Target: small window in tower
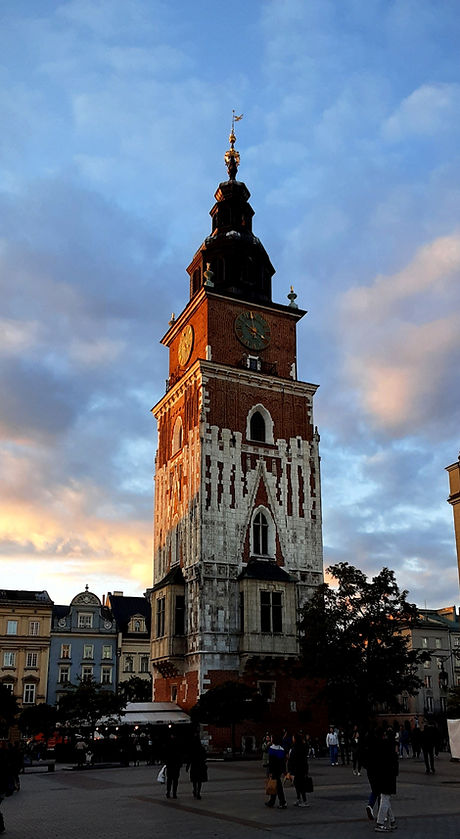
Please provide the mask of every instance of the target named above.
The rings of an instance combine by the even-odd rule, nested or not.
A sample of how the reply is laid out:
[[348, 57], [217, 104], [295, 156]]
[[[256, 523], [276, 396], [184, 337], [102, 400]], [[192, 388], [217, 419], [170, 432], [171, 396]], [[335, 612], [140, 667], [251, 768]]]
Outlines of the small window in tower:
[[185, 633], [185, 595], [176, 595], [175, 602], [175, 636], [183, 636]]
[[253, 523], [253, 550], [255, 555], [268, 555], [268, 523], [265, 515], [260, 511], [255, 517]]
[[250, 439], [260, 442], [266, 442], [265, 421], [262, 415], [259, 411], [255, 411], [251, 418], [250, 423]]
[[175, 422], [173, 430], [172, 445], [172, 455], [176, 454], [182, 448], [183, 442], [183, 426], [181, 417], [178, 417]]
[[261, 360], [259, 357], [253, 356], [247, 356], [246, 359], [246, 364], [248, 369], [254, 371], [260, 371], [261, 369]]

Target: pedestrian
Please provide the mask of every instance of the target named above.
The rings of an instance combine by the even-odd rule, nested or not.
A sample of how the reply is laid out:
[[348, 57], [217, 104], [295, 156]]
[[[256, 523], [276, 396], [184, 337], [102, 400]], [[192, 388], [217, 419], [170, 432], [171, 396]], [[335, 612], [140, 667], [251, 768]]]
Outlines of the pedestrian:
[[[0, 742], [0, 805], [2, 802], [4, 797], [11, 796], [15, 788], [14, 775], [14, 770], [12, 765], [11, 756], [8, 747], [8, 742], [2, 739]], [[5, 832], [5, 827], [3, 814], [0, 810], [0, 833]]]
[[289, 753], [287, 766], [289, 775], [292, 776], [297, 798], [294, 806], [304, 807], [308, 807], [306, 795], [307, 789], [307, 779], [309, 774], [308, 755], [306, 744], [301, 732], [293, 736], [293, 743]]
[[268, 775], [268, 770], [269, 762], [268, 753], [272, 740], [271, 735], [267, 732], [263, 739], [261, 748], [262, 752], [262, 765], [265, 771], [265, 774]]
[[174, 733], [171, 733], [166, 748], [165, 762], [166, 766], [166, 796], [169, 800], [172, 792], [172, 798], [176, 800], [180, 771], [183, 760], [180, 746]]
[[379, 733], [382, 733], [380, 728], [379, 732], [373, 731], [368, 733], [365, 739], [364, 744], [361, 749], [361, 761], [367, 772], [370, 787], [370, 791], [366, 808], [366, 813], [370, 821], [374, 821], [374, 807], [379, 798], [377, 786], [378, 780], [378, 764], [376, 754], [376, 743]]
[[409, 752], [410, 734], [406, 726], [401, 725], [400, 729], [399, 740], [399, 748], [400, 758], [403, 759], [404, 757], [404, 751], [408, 759], [410, 755]]
[[351, 742], [352, 760], [353, 774], [359, 776], [361, 775], [361, 747], [359, 730], [355, 727], [352, 735]]
[[396, 780], [399, 770], [399, 763], [394, 731], [388, 727], [376, 741], [376, 764], [377, 774], [376, 781], [377, 791], [380, 796], [380, 801], [375, 828], [375, 832], [386, 832], [396, 829], [396, 822], [392, 807], [391, 796], [396, 794]]
[[347, 732], [343, 729], [344, 728], [340, 729], [338, 734], [340, 755], [341, 761], [341, 765], [344, 766], [350, 763], [350, 758], [349, 741]]
[[208, 780], [206, 761], [207, 757], [205, 749], [200, 740], [199, 735], [196, 735], [193, 739], [190, 749], [186, 766], [186, 770], [190, 772], [190, 778], [193, 788], [193, 797], [199, 800], [201, 799], [201, 793], [202, 783]]
[[433, 725], [426, 719], [420, 736], [421, 744], [426, 770], [426, 774], [435, 773], [434, 762], [434, 753], [436, 742], [436, 731]]
[[270, 795], [269, 801], [265, 802], [267, 807], [274, 807], [277, 795], [279, 800], [278, 809], [286, 809], [287, 806], [283, 786], [283, 777], [286, 771], [286, 754], [284, 749], [281, 744], [282, 736], [274, 736], [268, 752], [269, 758], [269, 775], [268, 777], [276, 781], [276, 792]]
[[77, 742], [75, 746], [75, 750], [77, 762], [77, 768], [82, 770], [85, 760], [87, 745], [86, 743], [81, 737]]
[[334, 766], [338, 765], [338, 736], [335, 730], [333, 725], [329, 726], [329, 731], [326, 737], [326, 745], [329, 750], [330, 761], [330, 765]]

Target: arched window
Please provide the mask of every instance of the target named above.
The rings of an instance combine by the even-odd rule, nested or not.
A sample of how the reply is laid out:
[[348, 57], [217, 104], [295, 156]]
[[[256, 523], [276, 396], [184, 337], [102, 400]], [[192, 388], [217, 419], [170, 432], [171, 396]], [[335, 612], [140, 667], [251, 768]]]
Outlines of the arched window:
[[250, 420], [250, 439], [260, 442], [266, 442], [265, 422], [264, 418], [259, 411], [255, 411], [252, 416]]
[[276, 554], [276, 532], [274, 522], [269, 510], [266, 507], [260, 506], [254, 510], [251, 523], [250, 536], [250, 549], [252, 555], [274, 559]]
[[183, 427], [182, 420], [179, 416], [175, 422], [173, 430], [172, 445], [172, 455], [176, 454], [182, 447], [183, 443]]
[[268, 555], [268, 523], [265, 516], [261, 511], [254, 517], [253, 524], [253, 550], [256, 555]]
[[262, 404], [257, 404], [252, 407], [247, 416], [246, 433], [247, 439], [262, 443], [274, 444], [274, 424], [271, 416], [268, 410]]

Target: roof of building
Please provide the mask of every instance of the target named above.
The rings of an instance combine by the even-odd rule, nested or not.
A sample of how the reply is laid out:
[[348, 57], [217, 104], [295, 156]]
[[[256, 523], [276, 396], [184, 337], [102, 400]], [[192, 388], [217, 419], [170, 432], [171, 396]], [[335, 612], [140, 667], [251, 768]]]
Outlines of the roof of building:
[[19, 590], [8, 590], [2, 589], [0, 592], [0, 600], [12, 600], [18, 602], [24, 602], [43, 603], [47, 605], [53, 605], [53, 602], [46, 590], [39, 591]]
[[150, 633], [150, 602], [144, 597], [127, 596], [119, 595], [114, 595], [109, 593], [109, 596], [112, 613], [116, 621], [118, 629], [123, 632], [127, 631], [128, 625], [131, 618], [136, 615], [141, 615], [145, 618], [146, 624], [146, 630]]
[[166, 585], [185, 585], [185, 581], [183, 576], [182, 569], [179, 565], [175, 565], [162, 580], [155, 585], [153, 587], [151, 590], [154, 591]]
[[274, 562], [268, 561], [253, 560], [250, 560], [238, 577], [239, 580], [244, 579], [253, 579], [270, 581], [289, 582], [293, 582], [296, 580], [292, 576], [281, 567]]

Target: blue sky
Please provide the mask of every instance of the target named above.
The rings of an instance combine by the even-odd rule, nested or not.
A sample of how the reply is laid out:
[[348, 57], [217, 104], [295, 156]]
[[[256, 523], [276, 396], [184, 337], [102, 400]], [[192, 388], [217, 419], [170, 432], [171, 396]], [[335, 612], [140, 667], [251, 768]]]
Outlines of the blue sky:
[[446, 466], [456, 460], [459, 446], [460, 278], [460, 12], [457, 0], [281, 0], [165, 2], [154, 0], [4, 0], [0, 8], [0, 258], [2, 339], [0, 350], [0, 557], [3, 587], [47, 588], [55, 602], [66, 602], [87, 583], [99, 595], [111, 589], [140, 595], [151, 583], [153, 464], [156, 434], [149, 410], [164, 392], [168, 353], [159, 344], [172, 311], [180, 312], [189, 298], [185, 267], [210, 229], [209, 213], [217, 184], [227, 176], [223, 162], [233, 109], [245, 116], [237, 126], [241, 178], [251, 191], [255, 230], [275, 265], [274, 299], [283, 303], [293, 283], [300, 306], [310, 311], [299, 327], [299, 376], [319, 384], [315, 416], [321, 435], [325, 565], [344, 559], [372, 574], [387, 564], [415, 603], [436, 607], [460, 601]]

